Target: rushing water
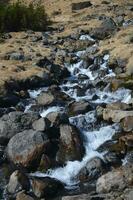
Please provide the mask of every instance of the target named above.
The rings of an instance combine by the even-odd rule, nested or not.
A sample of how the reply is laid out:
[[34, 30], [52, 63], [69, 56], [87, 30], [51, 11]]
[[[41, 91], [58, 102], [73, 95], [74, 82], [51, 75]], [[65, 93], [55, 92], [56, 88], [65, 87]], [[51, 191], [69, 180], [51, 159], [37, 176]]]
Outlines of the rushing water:
[[[111, 92], [108, 85], [101, 89], [97, 86], [92, 90], [89, 86], [86, 90], [84, 95], [80, 96], [78, 95], [77, 90], [78, 87], [83, 88], [89, 83], [93, 83], [99, 78], [102, 82], [107, 78], [116, 76], [115, 75], [112, 70], [108, 69], [108, 65], [109, 55], [107, 54], [103, 56], [102, 61], [100, 65], [98, 70], [91, 70], [91, 66], [86, 67], [85, 69], [83, 60], [81, 59], [82, 55], [86, 53], [86, 50], [78, 52], [74, 54], [79, 57], [80, 61], [78, 63], [71, 65], [65, 64], [71, 74], [67, 81], [66, 81], [60, 85], [61, 90], [77, 101], [84, 100], [98, 104], [105, 103], [110, 103], [120, 101], [127, 103], [131, 100], [131, 91], [123, 88], [121, 88], [114, 92]], [[118, 131], [118, 125], [114, 124], [111, 126], [102, 126], [97, 128], [92, 126], [92, 131], [89, 127], [89, 125], [95, 125], [96, 119], [95, 110], [85, 114], [69, 118], [70, 123], [76, 125], [80, 130], [84, 137], [85, 155], [81, 161], [68, 161], [64, 167], [60, 167], [54, 170], [50, 170], [46, 173], [37, 172], [30, 175], [35, 176], [39, 176], [43, 177], [48, 176], [55, 178], [61, 181], [67, 185], [67, 187], [71, 187], [77, 183], [76, 177], [78, 173], [86, 164], [89, 160], [97, 156], [103, 158], [104, 152], [100, 153], [97, 150], [100, 145], [107, 141], [111, 140], [112, 136]], [[41, 114], [42, 117], [46, 117], [47, 114], [51, 112], [60, 112], [63, 108], [58, 106], [54, 106], [44, 110]], [[35, 99], [37, 95], [41, 93], [41, 89], [37, 91], [30, 91], [30, 96]], [[83, 34], [80, 38], [82, 40], [90, 40], [95, 41], [91, 37]], [[86, 79], [78, 78], [81, 76], [86, 76]], [[93, 95], [97, 95], [97, 99], [93, 99]], [[92, 45], [96, 47], [96, 44]], [[99, 75], [100, 72], [100, 77]]]

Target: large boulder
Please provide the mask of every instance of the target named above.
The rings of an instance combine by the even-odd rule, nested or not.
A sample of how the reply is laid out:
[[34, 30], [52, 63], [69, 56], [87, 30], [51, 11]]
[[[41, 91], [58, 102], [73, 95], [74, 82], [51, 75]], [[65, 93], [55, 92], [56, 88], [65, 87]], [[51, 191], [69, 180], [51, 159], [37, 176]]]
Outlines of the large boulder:
[[26, 190], [26, 191], [30, 189], [30, 182], [27, 176], [23, 173], [17, 170], [11, 174], [8, 185], [7, 186], [7, 191], [12, 194], [16, 194], [15, 193], [20, 191], [22, 190]]
[[116, 29], [117, 27], [115, 23], [112, 18], [107, 17], [104, 19], [103, 20], [101, 24], [98, 28], [93, 29], [91, 33], [92, 36], [97, 39], [101, 39], [101, 40], [112, 34]]
[[53, 126], [57, 127], [58, 126], [62, 123], [68, 123], [69, 121], [68, 117], [66, 113], [52, 112], [48, 114], [47, 113], [46, 117], [49, 121], [51, 125], [51, 128]]
[[123, 175], [121, 171], [118, 171], [114, 172], [109, 172], [98, 179], [96, 188], [98, 193], [107, 193], [114, 189], [121, 190], [123, 190], [124, 189], [126, 185], [124, 180]]
[[103, 162], [100, 158], [96, 157], [87, 162], [84, 168], [82, 168], [78, 175], [80, 180], [83, 181], [92, 181], [90, 180], [94, 179], [96, 180], [104, 171], [104, 166]]
[[3, 115], [0, 119], [0, 144], [4, 144], [8, 142], [10, 138], [11, 138], [16, 134], [27, 129], [30, 129], [32, 127], [32, 123], [39, 118], [38, 114], [36, 113], [26, 113], [14, 111], [8, 114]]
[[39, 178], [35, 177], [37, 178], [32, 178], [31, 182], [32, 188], [33, 191], [36, 197], [40, 198], [47, 197], [45, 198], [50, 197], [48, 198], [52, 197], [56, 197], [60, 192], [61, 195], [61, 191], [64, 189], [64, 185], [59, 181], [58, 180], [47, 177], [41, 178], [37, 177]]
[[83, 142], [82, 141], [79, 130], [74, 126], [66, 124], [62, 124], [61, 126], [60, 124], [60, 134], [59, 149], [57, 153], [56, 160], [62, 163], [68, 162], [66, 161], [80, 160], [82, 159], [84, 152]]
[[101, 176], [98, 180], [96, 185], [96, 189], [97, 193], [107, 193], [113, 191], [123, 191], [123, 188], [124, 190], [126, 186], [132, 185], [133, 181], [133, 166], [131, 165], [127, 166], [125, 166], [121, 168], [115, 170], [107, 173]]
[[46, 135], [44, 133], [36, 131], [31, 130], [27, 130], [22, 132], [21, 132], [12, 137], [9, 142], [7, 148], [7, 156], [10, 161], [17, 165], [19, 165], [26, 168], [36, 168], [38, 165], [40, 161], [42, 155], [45, 151], [46, 147], [49, 142]]
[[52, 76], [53, 80], [59, 81], [61, 79], [66, 77], [70, 75], [69, 71], [63, 66], [63, 67], [59, 65], [54, 63], [50, 60], [48, 58], [44, 57], [44, 58], [39, 59], [36, 64], [38, 66], [47, 70]]

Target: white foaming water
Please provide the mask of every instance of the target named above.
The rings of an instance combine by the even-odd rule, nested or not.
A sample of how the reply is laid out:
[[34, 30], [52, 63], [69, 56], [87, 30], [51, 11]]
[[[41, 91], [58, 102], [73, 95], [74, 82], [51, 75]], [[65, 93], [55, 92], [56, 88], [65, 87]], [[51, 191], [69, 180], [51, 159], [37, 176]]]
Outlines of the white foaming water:
[[81, 61], [75, 64], [74, 64], [67, 66], [67, 68], [71, 74], [71, 76], [79, 77], [77, 76], [81, 75], [85, 75], [89, 77], [88, 78], [91, 80], [94, 80], [95, 78], [92, 74], [92, 72], [88, 69], [90, 68], [85, 69], [83, 65], [83, 61], [81, 59]]
[[43, 91], [47, 91], [48, 89], [48, 87], [44, 87], [36, 90], [28, 90], [30, 97], [31, 98], [35, 99], [35, 97], [36, 99], [38, 95]]
[[46, 117], [47, 114], [54, 112], [60, 112], [64, 110], [64, 108], [62, 107], [56, 106], [52, 106], [54, 107], [50, 107], [48, 108], [43, 110], [40, 114], [41, 117]]
[[25, 107], [24, 113], [28, 112], [32, 106], [34, 104], [32, 103], [31, 103]]
[[105, 142], [111, 139], [113, 135], [114, 135], [116, 131], [114, 130], [118, 127], [115, 125], [113, 126], [108, 126], [100, 128], [100, 130], [99, 131], [87, 132], [83, 132], [83, 134], [85, 138], [85, 144], [84, 142], [86, 152], [84, 158], [83, 157], [82, 161], [69, 161], [67, 162], [65, 167], [60, 167], [56, 169], [48, 171], [49, 172], [45, 174], [43, 173], [37, 172], [33, 174], [30, 175], [35, 176], [44, 177], [48, 176], [52, 178], [55, 178], [66, 184], [69, 188], [70, 185], [70, 187], [76, 184], [78, 180], [76, 180], [76, 177], [81, 169], [84, 167], [89, 160], [95, 157], [101, 157], [101, 159], [103, 155], [97, 152], [97, 148]]
[[85, 35], [81, 35], [79, 39], [82, 40], [96, 41], [92, 38], [92, 37], [86, 34]]
[[80, 51], [76, 52], [76, 56], [81, 57], [82, 56], [86, 53], [85, 49], [84, 51]]

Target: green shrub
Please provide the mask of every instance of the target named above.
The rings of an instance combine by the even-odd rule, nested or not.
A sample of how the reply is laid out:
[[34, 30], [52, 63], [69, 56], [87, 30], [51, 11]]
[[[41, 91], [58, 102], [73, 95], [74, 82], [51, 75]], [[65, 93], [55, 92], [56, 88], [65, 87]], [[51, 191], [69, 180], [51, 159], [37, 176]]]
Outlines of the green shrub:
[[35, 7], [31, 4], [28, 6], [22, 4], [18, 2], [17, 3], [10, 5], [0, 5], [0, 32], [4, 32], [19, 31], [30, 29], [31, 30], [38, 31], [42, 31], [46, 30], [47, 26], [49, 23], [49, 21], [46, 13], [45, 12], [44, 7], [40, 6], [37, 6]]

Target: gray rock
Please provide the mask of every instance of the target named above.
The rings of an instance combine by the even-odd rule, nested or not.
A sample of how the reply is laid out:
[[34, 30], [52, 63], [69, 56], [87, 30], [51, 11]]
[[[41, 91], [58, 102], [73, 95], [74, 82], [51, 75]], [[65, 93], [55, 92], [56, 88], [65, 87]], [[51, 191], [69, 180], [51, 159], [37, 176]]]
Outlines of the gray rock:
[[97, 158], [94, 158], [87, 162], [87, 163], [84, 168], [82, 168], [78, 175], [79, 179], [82, 181], [90, 181], [94, 179], [96, 180], [104, 171], [104, 167], [103, 162], [100, 158], [96, 157]]
[[81, 139], [79, 130], [74, 126], [66, 124], [62, 125], [60, 125], [60, 134], [59, 149], [57, 153], [56, 160], [62, 163], [69, 161], [77, 160], [81, 160], [84, 154], [84, 149], [82, 139]]
[[69, 115], [72, 116], [73, 116], [86, 113], [87, 112], [92, 110], [92, 108], [90, 104], [88, 102], [84, 101], [79, 101], [81, 102], [74, 102], [69, 105]]
[[30, 129], [32, 127], [32, 123], [39, 118], [38, 114], [36, 113], [26, 113], [14, 111], [8, 114], [4, 115], [0, 118], [0, 144], [4, 144], [8, 142], [10, 138], [11, 138], [16, 134], [20, 132], [25, 130], [26, 129]]
[[93, 29], [91, 33], [92, 36], [97, 39], [101, 39], [101, 40], [112, 34], [116, 29], [117, 27], [115, 23], [112, 18], [107, 17], [106, 19], [103, 19], [103, 21], [100, 26], [100, 27]]
[[53, 112], [49, 113], [47, 116], [46, 114], [46, 118], [50, 121], [51, 125], [51, 127], [53, 126], [57, 126], [56, 127], [60, 125], [62, 123], [68, 123], [69, 121], [67, 114], [63, 113], [56, 112]]
[[46, 106], [52, 104], [55, 100], [54, 96], [49, 92], [44, 92], [40, 94], [37, 98], [37, 103], [42, 106]]
[[93, 4], [89, 1], [86, 1], [84, 2], [72, 3], [72, 11], [77, 10], [79, 10], [93, 6], [91, 5]]
[[10, 56], [10, 60], [18, 60], [21, 61], [19, 60], [23, 61], [24, 59], [24, 54], [21, 52], [13, 52], [15, 53], [11, 53]]
[[121, 190], [123, 190], [125, 187], [126, 186], [123, 176], [120, 171], [116, 171], [118, 172], [109, 172], [98, 179], [96, 187], [97, 192], [100, 193], [107, 193], [114, 189]]
[[41, 132], [31, 130], [27, 130], [17, 134], [13, 137], [10, 140], [7, 147], [7, 155], [8, 159], [14, 163], [14, 164], [22, 166], [28, 168], [36, 168], [40, 161], [42, 155], [45, 151], [45, 149], [49, 141], [48, 140], [46, 134], [45, 134]]
[[121, 125], [124, 131], [128, 132], [133, 130], [133, 116], [128, 116], [124, 118], [123, 118], [121, 122]]
[[50, 126], [50, 121], [45, 118], [41, 118], [33, 122], [32, 126], [34, 130], [39, 131], [43, 131], [47, 130]]

